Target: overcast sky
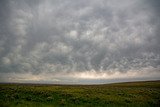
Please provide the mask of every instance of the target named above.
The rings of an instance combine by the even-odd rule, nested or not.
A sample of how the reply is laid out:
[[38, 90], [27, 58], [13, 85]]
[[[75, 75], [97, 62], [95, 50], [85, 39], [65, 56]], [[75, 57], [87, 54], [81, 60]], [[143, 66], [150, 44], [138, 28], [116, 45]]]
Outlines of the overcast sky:
[[160, 4], [160, 0], [82, 0], [0, 0], [0, 82], [23, 82], [46, 83], [75, 83], [86, 84], [103, 83], [139, 80], [151, 80], [160, 79]]

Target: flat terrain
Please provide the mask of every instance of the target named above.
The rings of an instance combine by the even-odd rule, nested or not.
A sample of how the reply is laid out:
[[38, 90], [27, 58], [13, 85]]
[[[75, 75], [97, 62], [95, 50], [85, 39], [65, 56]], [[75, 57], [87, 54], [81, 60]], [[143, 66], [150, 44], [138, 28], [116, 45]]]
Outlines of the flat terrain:
[[160, 81], [147, 81], [145, 82], [139, 82], [117, 83], [113, 84], [95, 85], [52, 85], [24, 84], [0, 84], [0, 107], [76, 107], [118, 107], [116, 106], [124, 107], [128, 106], [129, 107], [160, 107]]

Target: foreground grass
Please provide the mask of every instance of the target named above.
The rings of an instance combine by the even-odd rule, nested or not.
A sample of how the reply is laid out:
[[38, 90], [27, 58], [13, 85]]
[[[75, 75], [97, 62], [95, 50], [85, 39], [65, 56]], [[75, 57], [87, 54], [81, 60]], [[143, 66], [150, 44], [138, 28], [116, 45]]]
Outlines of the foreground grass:
[[160, 107], [160, 81], [149, 81], [147, 82], [140, 82], [126, 83], [122, 83], [103, 85], [45, 85], [23, 84], [0, 84], [0, 107], [76, 107], [115, 107], [119, 106], [122, 107], [126, 106], [131, 107]]

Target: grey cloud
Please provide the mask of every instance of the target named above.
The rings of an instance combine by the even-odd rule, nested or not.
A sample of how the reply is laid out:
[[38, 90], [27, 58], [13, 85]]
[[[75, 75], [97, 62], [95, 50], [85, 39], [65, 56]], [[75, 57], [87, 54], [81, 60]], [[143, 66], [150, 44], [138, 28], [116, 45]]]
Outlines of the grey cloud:
[[144, 0], [141, 1], [137, 0], [133, 1], [125, 0], [120, 3], [116, 0], [87, 0], [89, 1], [81, 0], [78, 1], [70, 0], [65, 1], [61, 0], [32, 0], [34, 1], [26, 0], [17, 0], [19, 1], [11, 0], [2, 0], [0, 3], [0, 15], [2, 16], [0, 19], [0, 73], [23, 73], [30, 72], [36, 75], [43, 73], [52, 73], [55, 75], [62, 72], [68, 74], [70, 73], [92, 71], [109, 73], [111, 72], [118, 71], [124, 73], [131, 70], [140, 70], [147, 67], [159, 68], [160, 64], [160, 48], [159, 44], [160, 38], [159, 33], [160, 23], [159, 6], [157, 6], [160, 2], [153, 0], [154, 1]]

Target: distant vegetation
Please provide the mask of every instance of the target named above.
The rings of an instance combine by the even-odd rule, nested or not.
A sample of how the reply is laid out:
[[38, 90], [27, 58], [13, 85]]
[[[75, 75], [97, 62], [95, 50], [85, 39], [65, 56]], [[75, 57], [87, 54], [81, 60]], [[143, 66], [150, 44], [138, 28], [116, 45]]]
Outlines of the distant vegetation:
[[0, 84], [0, 107], [76, 107], [118, 107], [116, 106], [123, 107], [127, 107], [125, 106], [132, 107], [160, 107], [160, 81], [150, 81], [146, 82], [139, 82], [125, 83], [121, 83], [102, 85], [47, 85], [25, 84]]

